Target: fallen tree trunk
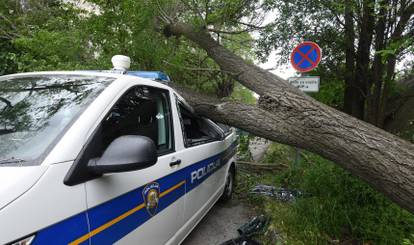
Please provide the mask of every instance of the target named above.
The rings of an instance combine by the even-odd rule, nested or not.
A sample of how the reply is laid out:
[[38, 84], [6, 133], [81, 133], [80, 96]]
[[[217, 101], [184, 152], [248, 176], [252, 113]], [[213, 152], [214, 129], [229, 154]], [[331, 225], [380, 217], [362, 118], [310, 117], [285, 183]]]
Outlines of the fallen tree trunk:
[[223, 71], [233, 75], [242, 84], [260, 95], [258, 105], [249, 105], [237, 102], [218, 100], [191, 92], [177, 86], [177, 88], [198, 113], [216, 121], [232, 125], [264, 138], [281, 143], [299, 147], [316, 153], [338, 164], [363, 180], [398, 204], [414, 214], [414, 145], [382, 130], [318, 102], [290, 85], [282, 79], [267, 71], [246, 62], [217, 43], [207, 32], [182, 23], [166, 25], [165, 33], [171, 35], [184, 36], [204, 49], [213, 60], [220, 66]]
[[288, 168], [288, 165], [280, 163], [264, 164], [255, 163], [251, 162], [241, 161], [236, 161], [237, 166], [244, 169], [256, 172], [269, 171], [280, 171]]

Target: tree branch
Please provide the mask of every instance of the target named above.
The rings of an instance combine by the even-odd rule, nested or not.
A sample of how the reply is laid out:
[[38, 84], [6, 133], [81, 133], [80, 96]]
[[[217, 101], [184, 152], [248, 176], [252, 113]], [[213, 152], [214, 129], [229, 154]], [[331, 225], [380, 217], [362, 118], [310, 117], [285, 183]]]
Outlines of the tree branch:
[[391, 36], [392, 39], [398, 39], [402, 34], [408, 22], [411, 18], [414, 13], [414, 3], [411, 3], [411, 4], [401, 11], [400, 19], [395, 28], [394, 31]]
[[392, 200], [414, 214], [414, 146], [407, 142], [389, 133], [327, 106], [311, 98], [273, 74], [245, 61], [219, 44], [204, 30], [182, 23], [175, 23], [167, 27], [173, 35], [182, 35], [200, 46], [219, 65], [221, 69], [237, 75], [233, 77], [242, 84], [260, 95], [258, 105], [248, 105], [234, 101], [222, 100], [193, 94], [180, 90], [182, 96], [192, 104], [197, 112], [214, 120], [238, 127], [259, 136], [285, 144], [292, 145], [314, 152], [336, 163], [367, 182], [373, 187], [382, 192]]
[[[186, 8], [194, 13], [195, 13], [204, 24], [205, 25], [207, 25], [206, 21], [205, 23], [205, 19], [202, 15], [201, 12], [200, 12], [198, 7], [194, 7], [189, 4], [184, 0], [180, 0], [180, 1]], [[193, 0], [193, 4], [196, 5], [198, 4]]]
[[229, 72], [231, 71], [227, 71], [220, 69], [207, 68], [197, 67], [187, 67], [174, 64], [169, 62], [165, 60], [163, 60], [163, 64], [164, 63], [168, 65], [176, 67], [182, 69], [193, 71], [212, 71], [216, 72], [225, 73], [232, 75], [236, 75], [236, 74]]
[[245, 33], [250, 31], [252, 30], [244, 29], [246, 30], [232, 31], [219, 30], [212, 28], [208, 28], [207, 30], [211, 32], [213, 32], [219, 34], [228, 34], [232, 35]]
[[12, 107], [12, 105], [10, 101], [2, 97], [0, 97], [0, 101], [5, 103], [6, 104], [6, 108], [11, 107]]
[[160, 16], [159, 16], [164, 22], [169, 23], [173, 23], [173, 19], [170, 17], [168, 15], [163, 9], [160, 3], [159, 4], [159, 0], [156, 0], [156, 5], [158, 9]]
[[13, 30], [17, 30], [17, 28], [15, 24], [5, 16], [1, 14], [0, 13], [0, 18], [7, 22]]

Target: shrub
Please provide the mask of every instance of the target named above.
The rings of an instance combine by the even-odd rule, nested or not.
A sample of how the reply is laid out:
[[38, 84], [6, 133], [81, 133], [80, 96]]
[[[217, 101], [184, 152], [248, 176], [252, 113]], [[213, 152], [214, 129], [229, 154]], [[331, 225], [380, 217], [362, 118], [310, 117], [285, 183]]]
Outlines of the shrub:
[[[369, 244], [410, 244], [414, 239], [414, 215], [413, 215], [394, 204], [381, 194], [362, 181], [356, 178], [346, 171], [321, 157], [310, 153], [303, 153], [303, 160], [299, 166], [291, 167], [282, 173], [269, 177], [270, 174], [266, 173], [262, 176], [257, 176], [256, 183], [264, 183], [302, 190], [306, 195], [293, 203], [283, 203], [267, 198], [262, 198], [258, 201], [256, 196], [251, 199], [261, 206], [262, 210], [273, 217], [273, 227], [283, 233], [287, 244]], [[281, 160], [279, 155], [276, 160]], [[267, 160], [271, 162], [268, 155]], [[250, 183], [255, 182], [249, 179]]]

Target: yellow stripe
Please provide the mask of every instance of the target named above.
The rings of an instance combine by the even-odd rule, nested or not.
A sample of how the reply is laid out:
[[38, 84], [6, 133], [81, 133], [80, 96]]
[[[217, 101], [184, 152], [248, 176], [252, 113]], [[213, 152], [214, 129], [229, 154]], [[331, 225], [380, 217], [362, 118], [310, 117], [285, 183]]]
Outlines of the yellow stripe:
[[179, 183], [163, 192], [160, 194], [160, 198], [164, 196], [178, 188], [182, 185], [185, 184], [186, 181], [185, 180], [180, 182]]
[[[90, 232], [86, 234], [74, 241], [68, 244], [71, 245], [77, 245], [89, 239], [90, 238], [106, 229], [122, 220], [129, 216], [145, 207], [145, 203], [143, 203], [130, 210], [115, 218], [99, 227]], [[160, 194], [160, 198], [164, 196], [178, 188], [187, 182], [185, 180], [180, 182], [172, 187], [166, 190]]]

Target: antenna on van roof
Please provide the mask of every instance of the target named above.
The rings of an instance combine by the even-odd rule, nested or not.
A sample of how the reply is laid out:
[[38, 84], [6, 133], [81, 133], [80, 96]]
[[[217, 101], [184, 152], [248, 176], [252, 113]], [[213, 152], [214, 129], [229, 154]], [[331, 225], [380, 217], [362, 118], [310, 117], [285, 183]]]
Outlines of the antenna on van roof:
[[168, 75], [163, 72], [159, 71], [127, 71], [130, 67], [131, 61], [130, 57], [122, 55], [114, 55], [111, 60], [113, 65], [113, 69], [109, 72], [114, 73], [116, 73], [125, 74], [138, 77], [145, 78], [163, 83], [167, 83], [171, 82], [171, 81]]
[[114, 55], [111, 60], [113, 65], [113, 71], [120, 71], [123, 73], [125, 73], [130, 67], [131, 61], [130, 57], [122, 55]]

